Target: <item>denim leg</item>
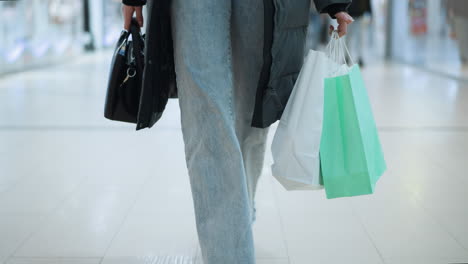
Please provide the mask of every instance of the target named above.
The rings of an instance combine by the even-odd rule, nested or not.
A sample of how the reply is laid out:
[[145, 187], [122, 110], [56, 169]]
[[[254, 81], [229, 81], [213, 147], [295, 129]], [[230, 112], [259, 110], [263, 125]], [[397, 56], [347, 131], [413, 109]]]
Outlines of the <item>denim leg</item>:
[[181, 118], [182, 131], [185, 148], [185, 155], [190, 181], [195, 213], [197, 232], [204, 264], [255, 264], [255, 256], [251, 223], [251, 212], [243, 158], [235, 127], [236, 114], [234, 110], [231, 40], [230, 31], [231, 21], [231, 0], [198, 0], [194, 1], [172, 0], [172, 21], [175, 52], [175, 61]]
[[457, 38], [458, 45], [461, 59], [463, 63], [468, 63], [468, 18], [463, 17], [459, 16], [455, 16], [454, 20], [455, 24], [455, 31]]
[[237, 0], [232, 2], [232, 24], [231, 29], [233, 57], [234, 95], [234, 104], [236, 116], [236, 133], [241, 147], [247, 180], [247, 184], [252, 213], [252, 223], [256, 219], [255, 195], [258, 181], [263, 167], [268, 129], [256, 128], [251, 126], [252, 116], [255, 103], [255, 97], [263, 61], [263, 1], [253, 0]]
[[[357, 61], [354, 62], [356, 63], [361, 59], [362, 61], [363, 57], [363, 35], [364, 31], [363, 17], [361, 16], [362, 17], [353, 18], [356, 20], [351, 24], [349, 25], [348, 29], [348, 33], [345, 37], [346, 44], [351, 54], [353, 59]], [[349, 58], [345, 59], [349, 60]]]

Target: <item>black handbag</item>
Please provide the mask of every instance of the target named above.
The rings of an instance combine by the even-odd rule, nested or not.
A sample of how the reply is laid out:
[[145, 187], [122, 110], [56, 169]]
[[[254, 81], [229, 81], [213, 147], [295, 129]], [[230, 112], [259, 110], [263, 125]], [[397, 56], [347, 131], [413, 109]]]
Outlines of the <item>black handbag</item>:
[[142, 85], [142, 81], [144, 66], [144, 53], [145, 35], [141, 33], [139, 23], [133, 18], [130, 29], [130, 32], [123, 30], [117, 43], [112, 59], [105, 102], [104, 116], [108, 119], [118, 121], [133, 123], [137, 124], [137, 119]]

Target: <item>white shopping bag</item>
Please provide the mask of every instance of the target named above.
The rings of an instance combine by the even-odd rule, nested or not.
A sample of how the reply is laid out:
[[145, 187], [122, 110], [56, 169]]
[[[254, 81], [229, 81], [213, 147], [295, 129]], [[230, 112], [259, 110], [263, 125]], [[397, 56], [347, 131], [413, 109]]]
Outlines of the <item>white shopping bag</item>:
[[309, 50], [281, 118], [274, 136], [271, 149], [274, 162], [271, 167], [273, 176], [288, 190], [319, 190], [324, 188], [321, 175], [319, 154], [322, 130], [324, 99], [324, 84], [325, 78], [339, 76], [349, 72], [345, 54], [342, 49], [346, 47], [340, 39], [337, 31], [333, 31], [331, 39], [324, 52]]
[[274, 163], [271, 167], [273, 176], [288, 190], [313, 190], [324, 189], [320, 177], [320, 164], [319, 151], [322, 129], [323, 109], [324, 79], [329, 76], [330, 68], [330, 63], [333, 63], [324, 52], [309, 50], [281, 118], [274, 136], [271, 149]]

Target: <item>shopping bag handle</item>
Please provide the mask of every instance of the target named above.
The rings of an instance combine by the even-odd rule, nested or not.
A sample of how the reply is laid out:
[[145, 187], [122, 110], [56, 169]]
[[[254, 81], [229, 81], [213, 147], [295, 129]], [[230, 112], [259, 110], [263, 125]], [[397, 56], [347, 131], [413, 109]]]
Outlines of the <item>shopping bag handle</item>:
[[347, 61], [346, 56], [347, 54], [352, 65], [354, 65], [354, 61], [351, 56], [346, 44], [343, 39], [343, 38], [339, 36], [338, 30], [333, 30], [331, 34], [331, 38], [329, 42], [326, 47], [326, 53], [330, 58], [336, 62], [341, 63], [343, 60], [346, 65]]

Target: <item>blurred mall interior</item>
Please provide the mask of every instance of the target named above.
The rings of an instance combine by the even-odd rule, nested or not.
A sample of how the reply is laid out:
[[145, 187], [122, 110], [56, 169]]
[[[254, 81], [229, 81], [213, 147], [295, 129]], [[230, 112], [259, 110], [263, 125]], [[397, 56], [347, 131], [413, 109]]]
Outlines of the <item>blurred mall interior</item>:
[[[178, 100], [170, 99], [162, 118], [153, 128], [135, 132], [135, 125], [104, 119], [103, 112], [112, 53], [123, 26], [120, 0], [22, 0], [18, 1], [0, 1], [0, 264], [88, 264], [199, 263], [200, 251], [197, 240], [191, 192], [185, 163]], [[468, 147], [468, 35], [468, 17], [460, 18], [448, 6], [446, 0], [371, 0], [371, 11], [356, 18], [346, 39], [354, 60], [360, 63], [389, 170], [379, 180], [374, 194], [349, 198], [327, 200], [323, 192], [305, 191], [287, 192], [271, 175], [272, 157], [268, 146], [256, 199], [258, 214], [254, 229], [257, 264], [321, 264], [344, 263], [375, 264], [433, 264], [468, 263]], [[323, 49], [328, 40], [327, 25], [334, 22], [326, 15], [317, 13], [311, 8], [306, 49]], [[275, 122], [269, 132], [269, 145], [277, 126]], [[462, 0], [467, 10], [468, 1]]]

